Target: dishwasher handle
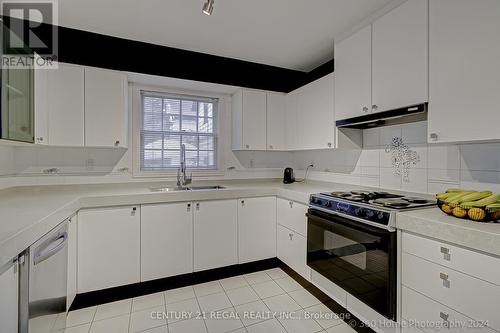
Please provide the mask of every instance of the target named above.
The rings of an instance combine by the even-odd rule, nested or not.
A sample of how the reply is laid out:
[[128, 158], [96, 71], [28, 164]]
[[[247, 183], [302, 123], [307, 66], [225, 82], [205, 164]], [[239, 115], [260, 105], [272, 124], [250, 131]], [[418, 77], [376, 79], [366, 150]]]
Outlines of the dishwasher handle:
[[51, 241], [45, 246], [35, 252], [33, 260], [33, 265], [36, 265], [46, 260], [51, 257], [57, 253], [65, 247], [68, 239], [68, 232], [64, 232], [56, 237], [56, 238]]

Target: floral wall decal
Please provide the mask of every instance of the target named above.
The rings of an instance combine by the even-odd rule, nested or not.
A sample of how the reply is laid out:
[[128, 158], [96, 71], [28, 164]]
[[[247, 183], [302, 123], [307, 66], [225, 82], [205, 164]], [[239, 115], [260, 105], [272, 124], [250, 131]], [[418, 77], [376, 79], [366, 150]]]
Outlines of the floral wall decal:
[[416, 165], [420, 161], [420, 157], [416, 151], [411, 150], [409, 146], [404, 143], [402, 137], [393, 137], [389, 146], [388, 144], [385, 150], [386, 152], [391, 154], [391, 163], [394, 170], [394, 174], [398, 176], [402, 175], [403, 182], [408, 183], [410, 182], [410, 167]]

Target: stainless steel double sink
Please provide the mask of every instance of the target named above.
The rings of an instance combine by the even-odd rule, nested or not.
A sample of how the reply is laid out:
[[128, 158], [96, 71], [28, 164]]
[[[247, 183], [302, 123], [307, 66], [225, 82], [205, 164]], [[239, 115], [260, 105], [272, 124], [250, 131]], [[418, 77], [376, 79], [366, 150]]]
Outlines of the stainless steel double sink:
[[185, 191], [193, 191], [210, 190], [214, 190], [225, 189], [225, 187], [218, 185], [210, 185], [208, 186], [199, 186], [179, 187], [171, 187], [151, 188], [152, 193], [153, 192], [166, 192]]

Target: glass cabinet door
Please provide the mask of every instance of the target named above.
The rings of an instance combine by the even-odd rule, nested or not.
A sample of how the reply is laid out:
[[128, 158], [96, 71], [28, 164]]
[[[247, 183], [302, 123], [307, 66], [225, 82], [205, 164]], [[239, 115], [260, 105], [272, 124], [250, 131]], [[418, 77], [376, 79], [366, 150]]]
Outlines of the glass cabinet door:
[[32, 68], [3, 68], [1, 72], [1, 86], [2, 92], [1, 97], [2, 101], [1, 106], [1, 137], [4, 139], [27, 142], [34, 142], [34, 105], [33, 107], [34, 71]]

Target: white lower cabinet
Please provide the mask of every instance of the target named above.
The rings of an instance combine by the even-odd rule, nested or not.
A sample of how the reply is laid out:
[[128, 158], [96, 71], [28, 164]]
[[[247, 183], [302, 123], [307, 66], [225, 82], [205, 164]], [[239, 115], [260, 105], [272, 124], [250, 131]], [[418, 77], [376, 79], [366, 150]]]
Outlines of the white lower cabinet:
[[307, 212], [308, 206], [289, 200], [278, 198], [277, 201], [277, 223], [288, 228], [297, 232], [303, 236], [306, 236], [307, 232], [307, 220], [305, 215]]
[[18, 271], [19, 273], [17, 261], [13, 262], [12, 261], [8, 263], [0, 266], [0, 332], [18, 332], [18, 280], [19, 278]]
[[[439, 327], [444, 331], [452, 333], [464, 332], [468, 330], [479, 333], [494, 333], [494, 331], [486, 327], [480, 327], [479, 322], [476, 321], [477, 327], [473, 327], [474, 320], [441, 304], [409, 288], [403, 286], [402, 291], [402, 306], [403, 332], [413, 332], [417, 329], [432, 333], [440, 330]], [[434, 328], [430, 325], [425, 325], [425, 323], [434, 323]], [[461, 327], [462, 323], [465, 327]]]
[[[401, 276], [403, 288], [407, 288], [419, 293], [415, 295], [407, 291], [402, 295], [403, 313], [407, 320], [411, 320], [410, 315], [431, 320], [437, 316], [437, 320], [444, 324], [455, 323], [455, 318], [465, 318], [465, 325], [475, 325], [486, 322], [489, 328], [500, 331], [500, 319], [498, 315], [498, 308], [491, 305], [497, 304], [500, 297], [500, 286], [498, 278], [500, 271], [500, 259], [452, 245], [403, 232], [402, 243], [402, 259]], [[466, 331], [472, 330], [471, 326], [467, 326]], [[413, 308], [423, 308], [418, 311]], [[423, 299], [418, 294], [425, 296]], [[484, 332], [489, 332], [484, 327]]]
[[170, 203], [162, 204], [142, 205], [141, 210], [141, 281], [145, 281], [189, 273], [193, 272], [193, 210], [191, 201], [182, 203]]
[[69, 309], [72, 303], [76, 296], [77, 292], [77, 258], [78, 254], [77, 239], [77, 214], [68, 219], [68, 269], [67, 292], [67, 309]]
[[237, 200], [219, 200], [215, 201], [195, 202], [194, 221], [194, 271], [200, 271], [237, 264], [238, 260], [238, 248], [237, 239], [238, 235], [237, 228]]
[[257, 198], [247, 198], [238, 200], [238, 236], [239, 258], [239, 263], [243, 263], [265, 259], [276, 257], [276, 197], [261, 197]]
[[307, 265], [306, 261], [307, 249], [307, 242], [305, 237], [281, 225], [278, 225], [277, 242], [277, 254], [278, 258], [303, 277], [310, 281], [310, 269]]
[[116, 207], [81, 210], [78, 214], [78, 293], [82, 293], [140, 282], [140, 206], [124, 206]]

